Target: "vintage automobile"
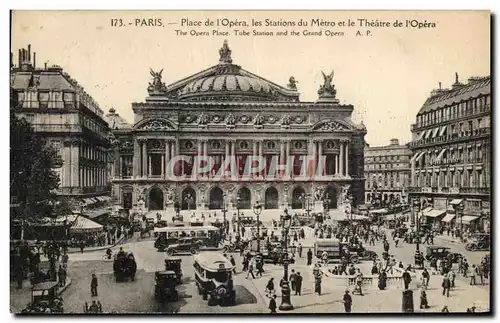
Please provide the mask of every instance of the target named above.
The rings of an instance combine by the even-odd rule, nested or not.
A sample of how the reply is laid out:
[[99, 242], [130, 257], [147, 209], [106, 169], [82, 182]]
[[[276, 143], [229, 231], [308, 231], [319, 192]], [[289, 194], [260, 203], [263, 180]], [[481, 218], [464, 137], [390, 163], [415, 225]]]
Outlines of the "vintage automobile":
[[346, 248], [349, 252], [358, 254], [359, 259], [366, 260], [376, 260], [378, 256], [376, 252], [371, 250], [368, 250], [361, 245], [360, 244], [354, 245], [356, 244], [351, 244], [343, 243], [344, 248]]
[[[437, 246], [427, 246], [426, 249], [425, 259], [429, 261], [430, 261], [434, 258], [438, 259], [447, 258], [450, 253], [449, 249], [451, 249], [447, 247]], [[457, 253], [451, 253], [452, 261], [453, 263], [457, 263], [462, 256], [461, 254]]]
[[[281, 242], [272, 242], [268, 244], [270, 245], [265, 244], [263, 245], [262, 256], [264, 263], [274, 263], [275, 261], [278, 263], [284, 259], [284, 250]], [[292, 254], [289, 250], [288, 255], [288, 260], [289, 264], [295, 264], [295, 260], [292, 256]]]
[[359, 255], [355, 252], [351, 252], [337, 239], [317, 239], [314, 244], [314, 254], [318, 259], [322, 259], [323, 253], [326, 252], [328, 257], [328, 262], [335, 261], [340, 261], [344, 256], [349, 263], [355, 264], [359, 263]]
[[49, 281], [37, 284], [32, 287], [31, 294], [31, 301], [22, 312], [24, 314], [38, 314], [45, 313], [49, 314], [58, 313], [63, 313], [63, 302], [62, 298], [58, 296], [58, 290], [59, 284], [55, 281]]
[[465, 248], [469, 251], [489, 251], [490, 249], [490, 243], [491, 239], [490, 234], [475, 234], [477, 235], [473, 236], [472, 241], [466, 244]]
[[179, 300], [179, 294], [176, 288], [177, 283], [178, 279], [175, 272], [170, 270], [164, 271], [155, 271], [155, 283], [154, 294], [157, 301], [170, 301], [174, 302]]
[[134, 257], [132, 253], [127, 253], [120, 250], [115, 256], [113, 263], [113, 269], [116, 282], [122, 281], [126, 281], [130, 278], [133, 282], [134, 280], [137, 269], [137, 265]]
[[194, 260], [194, 264], [195, 280], [199, 294], [203, 295], [203, 299], [208, 301], [209, 306], [217, 304], [222, 305], [235, 305], [236, 301], [236, 294], [234, 288], [232, 276], [233, 266], [228, 259], [218, 252], [206, 252], [195, 255]]
[[178, 239], [178, 243], [172, 244], [165, 246], [167, 255], [171, 256], [175, 254], [188, 252], [194, 255], [198, 253], [199, 252], [202, 245], [202, 241], [189, 237], [185, 238], [180, 238]]
[[168, 226], [168, 222], [164, 220], [160, 220], [156, 222], [154, 226], [157, 228], [163, 228]]
[[[239, 220], [241, 225], [248, 226], [255, 226], [257, 225], [257, 221], [254, 217], [248, 216], [240, 216]], [[262, 221], [259, 220], [259, 222], [261, 226], [263, 225]]]
[[183, 274], [181, 266], [182, 262], [182, 259], [178, 257], [167, 257], [165, 260], [165, 271], [172, 271], [176, 274], [177, 283], [181, 285], [182, 281]]
[[407, 233], [409, 229], [408, 227], [396, 227], [395, 230], [394, 235], [399, 238], [403, 239]]
[[223, 245], [222, 249], [224, 253], [239, 251], [244, 250], [246, 249], [248, 245], [248, 241], [245, 241], [241, 240], [237, 242], [235, 241], [227, 242]]

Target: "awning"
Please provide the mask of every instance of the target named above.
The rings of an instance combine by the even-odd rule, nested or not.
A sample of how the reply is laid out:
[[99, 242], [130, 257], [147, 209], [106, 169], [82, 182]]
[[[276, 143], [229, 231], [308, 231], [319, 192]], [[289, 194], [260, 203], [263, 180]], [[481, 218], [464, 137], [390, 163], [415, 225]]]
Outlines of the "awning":
[[424, 135], [425, 137], [426, 131], [424, 130], [419, 136], [417, 139], [417, 141], [423, 139]]
[[441, 150], [438, 155], [435, 161], [438, 162], [440, 161], [444, 153], [447, 149], [448, 148], [445, 148]]
[[439, 130], [439, 128], [435, 128], [434, 130], [433, 128], [432, 134], [432, 138], [435, 138]]
[[373, 214], [386, 214], [388, 213], [387, 209], [383, 208], [385, 209], [372, 210], [368, 213]]
[[110, 201], [111, 199], [111, 197], [109, 196], [105, 196], [102, 198], [106, 201]]
[[448, 223], [449, 222], [450, 222], [454, 219], [455, 215], [456, 214], [450, 213], [449, 213], [440, 221]]
[[427, 132], [424, 138], [427, 139], [429, 138], [432, 132], [432, 129], [428, 129], [430, 130], [427, 130]]
[[84, 203], [88, 204], [92, 204], [95, 203], [91, 200], [93, 199], [88, 198], [84, 199], [83, 198]]
[[447, 212], [446, 210], [432, 209], [431, 210], [423, 214], [423, 215], [427, 217], [431, 217], [435, 218], [443, 215]]
[[446, 126], [442, 126], [439, 131], [439, 136], [443, 136], [446, 131]]
[[424, 214], [431, 211], [433, 208], [431, 207], [426, 207], [426, 208], [422, 210], [423, 215]]
[[461, 203], [462, 203], [462, 199], [453, 199], [449, 204], [453, 205], [457, 205]]
[[417, 153], [417, 154], [415, 158], [415, 161], [419, 161], [421, 158], [425, 153], [426, 152], [421, 152]]
[[460, 223], [463, 223], [468, 224], [473, 221], [478, 219], [480, 217], [478, 216], [465, 215], [463, 216], [459, 219]]
[[103, 226], [93, 221], [82, 216], [78, 216], [80, 217], [77, 217], [70, 230], [73, 232], [83, 233], [86, 232], [96, 232], [101, 231], [103, 230]]

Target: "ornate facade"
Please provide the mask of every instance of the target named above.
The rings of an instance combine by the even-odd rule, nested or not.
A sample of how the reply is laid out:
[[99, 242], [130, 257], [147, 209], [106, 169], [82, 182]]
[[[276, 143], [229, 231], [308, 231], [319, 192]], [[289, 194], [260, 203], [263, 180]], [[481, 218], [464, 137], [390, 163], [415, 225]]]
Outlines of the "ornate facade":
[[[113, 129], [117, 142], [113, 181], [114, 193], [124, 208], [133, 208], [142, 199], [149, 210], [173, 210], [174, 203], [178, 202], [182, 209], [219, 209], [224, 205], [228, 208], [249, 209], [258, 199], [267, 209], [300, 208], [304, 207], [304, 196], [309, 195], [320, 205], [327, 192], [330, 208], [336, 208], [340, 198], [341, 187], [349, 187], [355, 203], [363, 202], [364, 197], [363, 151], [366, 128], [351, 121], [353, 106], [339, 104], [333, 82], [333, 73], [324, 76], [325, 81], [318, 92], [318, 102], [300, 102], [295, 79], [290, 77], [288, 86], [284, 87], [253, 74], [232, 63], [231, 51], [225, 41], [219, 52], [219, 64], [167, 86], [162, 81], [163, 70], [159, 72], [149, 71], [153, 79], [148, 88], [149, 95], [144, 102], [132, 104], [135, 117], [134, 126], [121, 123]], [[169, 166], [172, 159], [179, 156], [210, 156], [214, 162], [206, 172], [195, 178], [196, 166], [190, 161], [181, 161]], [[286, 160], [292, 166], [291, 174], [282, 178], [268, 177], [273, 158], [283, 164]], [[244, 167], [251, 156], [263, 157], [265, 164], [264, 170], [245, 175]], [[222, 178], [217, 175], [233, 155], [235, 162], [229, 166], [232, 176]], [[307, 165], [307, 175], [302, 172], [301, 156], [315, 156], [315, 160]], [[326, 160], [322, 174], [313, 175], [309, 170], [322, 160]], [[237, 195], [241, 201], [236, 205]]]
[[[491, 77], [473, 77], [465, 84], [460, 83], [457, 75], [451, 89], [442, 89], [434, 90], [417, 115], [417, 122], [412, 127], [413, 140], [408, 147], [412, 150], [412, 171], [410, 196], [419, 199], [423, 205], [431, 207], [444, 215], [448, 209], [450, 215], [443, 218], [444, 222], [454, 224], [488, 227], [490, 211], [491, 153]], [[463, 217], [453, 219], [454, 210], [452, 206], [462, 202], [464, 207]]]
[[110, 131], [107, 123], [103, 118], [104, 113], [93, 99], [84, 90], [81, 86], [58, 66], [36, 68], [36, 54], [31, 55], [31, 45], [26, 49], [20, 49], [18, 65], [11, 64], [11, 87], [17, 97], [18, 105], [16, 109], [16, 113], [31, 123], [35, 131], [46, 139], [47, 143], [53, 146], [61, 155], [63, 162], [61, 166], [55, 170], [60, 179], [59, 194], [81, 200], [87, 205], [109, 200], [109, 179], [106, 170], [108, 164], [111, 144], [109, 138]]
[[366, 146], [364, 153], [365, 163], [365, 173], [366, 181], [365, 186], [366, 202], [370, 203], [373, 197], [379, 195], [381, 201], [385, 201], [398, 200], [402, 202], [407, 202], [407, 190], [410, 185], [410, 163], [411, 153], [409, 149], [406, 145], [400, 145], [398, 139], [391, 139], [390, 145], [385, 146], [373, 147]]

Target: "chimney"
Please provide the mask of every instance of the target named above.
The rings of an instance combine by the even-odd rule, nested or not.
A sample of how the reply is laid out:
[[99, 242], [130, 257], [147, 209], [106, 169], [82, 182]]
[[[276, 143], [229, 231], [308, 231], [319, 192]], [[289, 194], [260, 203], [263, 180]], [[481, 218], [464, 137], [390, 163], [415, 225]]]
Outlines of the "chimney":
[[44, 65], [44, 69], [47, 70], [47, 62], [45, 62]]
[[22, 53], [21, 49], [19, 49], [18, 52], [18, 68], [19, 68], [21, 67]]
[[33, 55], [33, 69], [36, 69], [36, 52], [34, 52]]
[[395, 145], [399, 145], [399, 140], [395, 138], [391, 139], [390, 140], [390, 144], [391, 146]]
[[28, 56], [26, 60], [29, 61], [31, 61], [31, 44], [28, 44], [28, 49], [27, 56]]

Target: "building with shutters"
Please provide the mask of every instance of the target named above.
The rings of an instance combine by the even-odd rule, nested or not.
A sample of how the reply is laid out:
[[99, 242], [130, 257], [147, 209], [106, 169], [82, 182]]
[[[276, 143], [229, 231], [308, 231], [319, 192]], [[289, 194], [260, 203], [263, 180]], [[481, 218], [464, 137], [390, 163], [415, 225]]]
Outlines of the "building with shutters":
[[31, 123], [35, 131], [41, 136], [60, 153], [63, 162], [60, 167], [55, 169], [60, 179], [60, 187], [58, 193], [88, 207], [102, 205], [110, 200], [110, 190], [108, 174], [106, 170], [109, 163], [110, 142], [109, 138], [110, 132], [107, 122], [103, 119], [104, 114], [95, 101], [85, 90], [60, 67], [56, 65], [39, 68], [36, 65], [36, 53], [31, 53], [31, 45], [26, 49], [19, 49], [18, 65], [11, 64], [11, 88], [18, 103], [15, 108], [16, 114]]
[[[415, 198], [420, 201], [427, 217], [442, 224], [459, 226], [464, 228], [489, 230], [491, 187], [491, 165], [492, 161], [491, 146], [491, 77], [471, 77], [465, 84], [460, 82], [457, 73], [455, 82], [450, 89], [439, 88], [433, 91], [416, 116], [416, 123], [411, 126], [413, 139], [409, 146], [412, 153], [410, 198]], [[463, 215], [456, 211], [456, 205], [463, 206]]]
[[[324, 75], [324, 83], [318, 92], [320, 98], [315, 102], [300, 102], [296, 79], [291, 77], [287, 86], [281, 86], [233, 64], [230, 46], [225, 42], [219, 51], [218, 64], [167, 86], [162, 82], [162, 72], [150, 71], [152, 80], [148, 88], [149, 95], [144, 102], [133, 103], [134, 125], [118, 120], [112, 128], [117, 144], [112, 190], [124, 209], [132, 209], [142, 202], [149, 211], [173, 210], [176, 203], [184, 210], [235, 209], [249, 209], [257, 200], [267, 209], [304, 209], [306, 199], [312, 208], [325, 202], [334, 210], [342, 201], [342, 192], [349, 191], [356, 204], [364, 201], [363, 151], [366, 128], [361, 124], [356, 124], [350, 119], [354, 106], [339, 104], [332, 75]], [[273, 171], [274, 160], [280, 165], [289, 164], [289, 175]], [[213, 163], [200, 172], [204, 166], [196, 164], [196, 158], [210, 157]], [[324, 164], [321, 173], [310, 173], [322, 160]], [[260, 165], [262, 169], [247, 174], [248, 167]], [[303, 156], [311, 156], [315, 159], [304, 164]], [[250, 162], [252, 156], [262, 159], [262, 164], [257, 161]], [[222, 169], [226, 175], [220, 176]]]
[[406, 144], [401, 146], [398, 139], [391, 139], [390, 144], [385, 146], [378, 146], [374, 147], [366, 145], [364, 152], [365, 184], [365, 199], [366, 203], [371, 203], [373, 199], [378, 199], [385, 204], [392, 203], [407, 203], [407, 191], [410, 185], [410, 164], [411, 152]]

